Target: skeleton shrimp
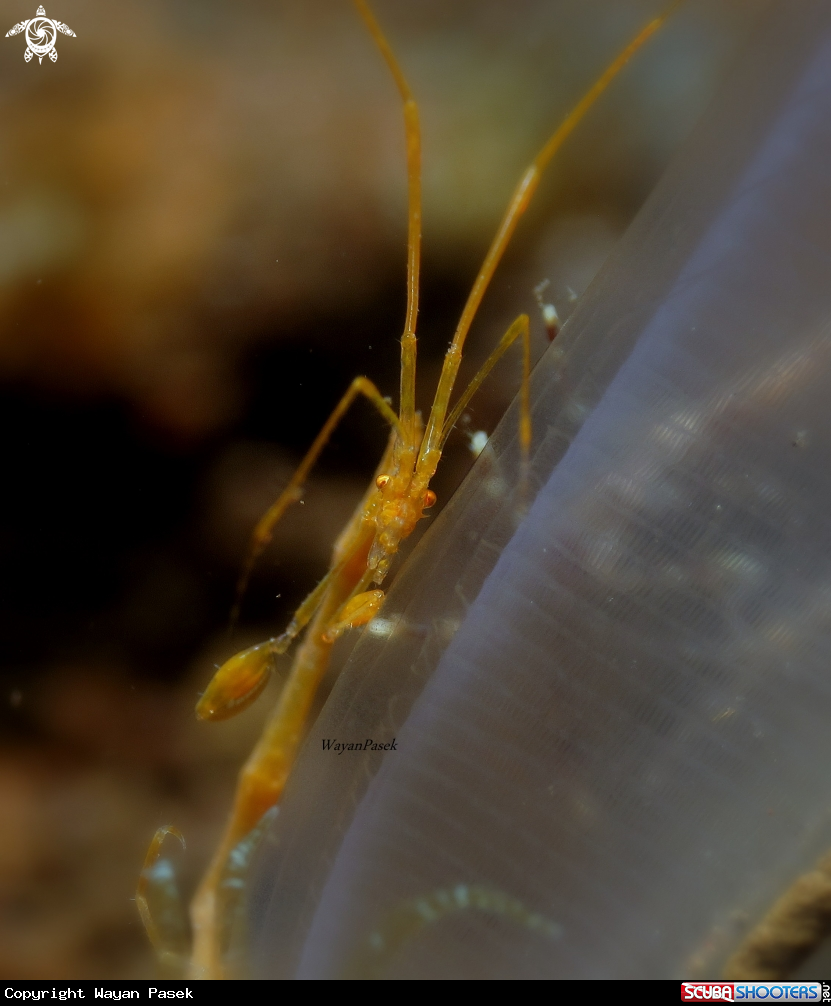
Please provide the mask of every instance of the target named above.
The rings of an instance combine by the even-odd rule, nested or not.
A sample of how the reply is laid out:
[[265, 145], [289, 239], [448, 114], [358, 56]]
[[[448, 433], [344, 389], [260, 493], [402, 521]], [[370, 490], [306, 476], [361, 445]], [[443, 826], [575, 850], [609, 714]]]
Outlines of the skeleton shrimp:
[[[235, 715], [254, 701], [266, 685], [276, 655], [283, 654], [305, 629], [288, 678], [262, 737], [240, 773], [233, 810], [222, 840], [192, 903], [193, 952], [189, 971], [193, 977], [220, 978], [228, 974], [224, 959], [231, 893], [226, 889], [243, 886], [240, 863], [246, 863], [263, 818], [278, 804], [302, 739], [315, 692], [328, 666], [333, 642], [348, 629], [365, 625], [377, 615], [385, 601], [382, 586], [401, 543], [410, 535], [437, 497], [430, 487], [447, 438], [496, 362], [520, 339], [523, 346], [523, 373], [520, 396], [520, 445], [527, 459], [532, 437], [529, 400], [530, 350], [528, 315], [519, 315], [451, 409], [451, 398], [460, 367], [465, 340], [487, 288], [549, 162], [616, 75], [683, 1], [676, 0], [645, 26], [614, 59], [550, 137], [520, 178], [474, 283], [445, 356], [433, 402], [425, 424], [416, 410], [416, 324], [418, 312], [421, 229], [421, 143], [418, 106], [398, 61], [366, 0], [353, 2], [390, 73], [402, 102], [406, 144], [408, 191], [407, 304], [401, 351], [399, 404], [397, 412], [369, 378], [356, 376], [317, 436], [284, 491], [257, 524], [237, 588], [236, 614], [254, 564], [289, 506], [299, 500], [308, 475], [341, 419], [357, 398], [366, 397], [390, 426], [390, 439], [374, 479], [334, 547], [331, 568], [296, 611], [285, 631], [230, 658], [216, 673], [196, 707], [197, 718], [216, 721]], [[136, 898], [148, 931], [158, 949], [160, 928], [152, 923], [147, 897], [156, 878], [164, 835], [177, 832], [169, 827], [157, 831], [140, 880]]]

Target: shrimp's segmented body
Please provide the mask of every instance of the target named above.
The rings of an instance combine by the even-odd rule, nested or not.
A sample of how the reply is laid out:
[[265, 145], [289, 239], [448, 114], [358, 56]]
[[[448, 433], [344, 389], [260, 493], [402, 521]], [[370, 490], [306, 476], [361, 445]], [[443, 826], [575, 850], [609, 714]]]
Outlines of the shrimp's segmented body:
[[[367, 624], [383, 606], [383, 584], [400, 545], [437, 500], [430, 486], [449, 434], [493, 366], [518, 338], [523, 341], [524, 357], [520, 418], [520, 442], [526, 458], [531, 442], [529, 395], [530, 352], [528, 315], [519, 315], [453, 407], [449, 408], [467, 334], [499, 262], [551, 159], [582, 118], [636, 51], [652, 36], [682, 1], [677, 0], [644, 27], [618, 55], [561, 124], [522, 175], [480, 269], [447, 352], [429, 415], [424, 425], [415, 409], [416, 349], [421, 231], [421, 140], [417, 105], [395, 56], [365, 0], [353, 0], [390, 71], [402, 101], [406, 140], [408, 187], [408, 251], [406, 320], [401, 341], [401, 375], [398, 413], [368, 378], [356, 377], [326, 423], [282, 494], [257, 525], [238, 586], [234, 618], [254, 563], [271, 538], [274, 527], [290, 505], [300, 499], [307, 476], [341, 418], [359, 396], [367, 399], [390, 425], [390, 439], [375, 478], [337, 542], [329, 571], [298, 609], [284, 633], [231, 657], [217, 672], [196, 708], [199, 719], [222, 719], [236, 714], [257, 698], [267, 682], [274, 656], [285, 652], [305, 629], [282, 694], [261, 738], [241, 772], [233, 809], [225, 834], [192, 903], [193, 953], [190, 968], [192, 977], [225, 977], [229, 904], [241, 882], [235, 864], [250, 856], [250, 837], [264, 817], [278, 803], [303, 736], [316, 689], [327, 668], [333, 643], [347, 629]], [[158, 854], [164, 830], [160, 829], [148, 858]]]

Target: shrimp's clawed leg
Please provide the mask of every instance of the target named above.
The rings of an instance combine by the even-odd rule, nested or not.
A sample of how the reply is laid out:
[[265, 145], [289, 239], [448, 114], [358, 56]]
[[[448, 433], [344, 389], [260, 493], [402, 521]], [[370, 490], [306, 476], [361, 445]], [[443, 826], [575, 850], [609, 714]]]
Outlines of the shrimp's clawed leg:
[[[196, 707], [196, 717], [201, 720], [217, 721], [233, 717], [244, 710], [255, 701], [267, 685], [270, 673], [273, 669], [275, 657], [286, 652], [292, 642], [313, 617], [332, 581], [342, 573], [344, 564], [352, 557], [347, 555], [346, 560], [336, 565], [307, 597], [295, 613], [288, 627], [280, 636], [251, 647], [229, 658], [216, 672]], [[341, 633], [337, 632], [330, 642]]]
[[348, 629], [364, 625], [374, 618], [382, 606], [384, 598], [384, 591], [377, 589], [357, 594], [345, 603], [323, 634], [323, 640], [328, 643], [333, 642]]
[[196, 707], [197, 719], [214, 721], [226, 719], [236, 715], [255, 701], [267, 684], [273, 667], [275, 651], [274, 640], [267, 640], [233, 656], [222, 665], [212, 679]]
[[231, 626], [235, 624], [238, 618], [243, 597], [256, 560], [271, 540], [274, 528], [290, 505], [301, 498], [304, 484], [317, 459], [341, 420], [357, 397], [361, 394], [372, 403], [382, 416], [400, 435], [401, 425], [397, 415], [372, 381], [362, 376], [354, 379], [332, 412], [303, 459], [283, 492], [258, 523], [253, 533], [247, 556], [237, 584], [236, 597], [231, 616]]
[[187, 919], [176, 881], [175, 871], [172, 862], [162, 856], [162, 847], [166, 837], [173, 834], [185, 849], [185, 841], [181, 832], [173, 826], [167, 825], [157, 829], [147, 852], [135, 895], [136, 905], [148, 936], [162, 964], [169, 970], [177, 971], [183, 968], [186, 957], [189, 939]]

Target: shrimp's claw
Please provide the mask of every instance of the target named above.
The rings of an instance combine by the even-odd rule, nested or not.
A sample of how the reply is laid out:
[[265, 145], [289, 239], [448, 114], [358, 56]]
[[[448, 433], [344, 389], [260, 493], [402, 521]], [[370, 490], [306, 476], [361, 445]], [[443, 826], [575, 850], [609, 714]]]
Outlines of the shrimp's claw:
[[182, 973], [186, 959], [189, 935], [185, 910], [177, 885], [174, 864], [170, 859], [162, 856], [162, 847], [166, 837], [173, 834], [185, 849], [185, 841], [181, 832], [173, 826], [167, 825], [157, 829], [146, 855], [135, 896], [136, 904], [147, 934], [164, 968], [172, 977]]
[[253, 703], [266, 686], [273, 664], [274, 652], [273, 640], [267, 640], [235, 655], [225, 662], [216, 673], [196, 706], [197, 719], [216, 721], [233, 717]]
[[366, 624], [377, 614], [383, 604], [384, 596], [384, 591], [377, 589], [355, 595], [345, 603], [323, 635], [324, 642], [333, 642], [346, 630]]

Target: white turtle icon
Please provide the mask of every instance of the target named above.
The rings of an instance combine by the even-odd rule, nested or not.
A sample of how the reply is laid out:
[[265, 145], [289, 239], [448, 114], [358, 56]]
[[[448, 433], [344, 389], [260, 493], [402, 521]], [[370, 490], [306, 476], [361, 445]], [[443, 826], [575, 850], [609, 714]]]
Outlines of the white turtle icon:
[[48, 55], [54, 63], [58, 57], [55, 45], [58, 31], [66, 35], [76, 37], [74, 32], [64, 23], [46, 17], [44, 6], [39, 6], [33, 19], [20, 22], [6, 33], [6, 37], [12, 36], [25, 31], [27, 47], [23, 58], [28, 62], [37, 54], [40, 64], [44, 55]]

